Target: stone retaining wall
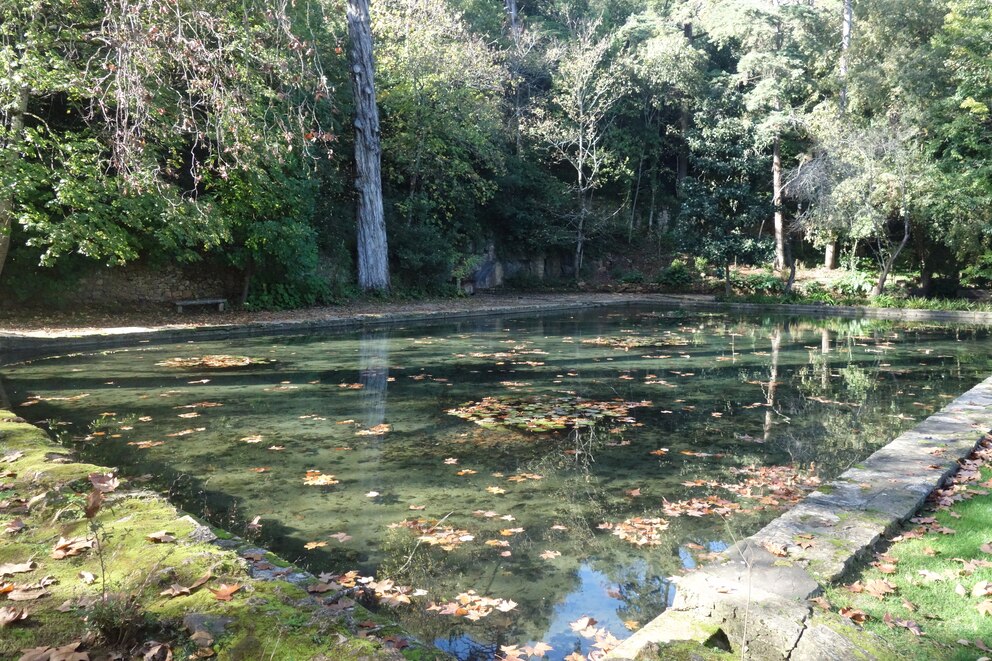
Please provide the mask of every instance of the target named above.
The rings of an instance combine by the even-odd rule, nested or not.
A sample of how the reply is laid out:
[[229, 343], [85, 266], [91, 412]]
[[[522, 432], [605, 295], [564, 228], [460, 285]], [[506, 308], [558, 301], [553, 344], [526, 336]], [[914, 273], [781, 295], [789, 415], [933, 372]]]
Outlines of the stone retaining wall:
[[[823, 659], [880, 659], [869, 644], [854, 642], [856, 636], [815, 611], [809, 600], [822, 592], [822, 586], [836, 582], [858, 566], [878, 542], [920, 509], [928, 495], [958, 469], [958, 460], [968, 456], [992, 428], [992, 381], [990, 377], [819, 490], [758, 532], [725, 551], [721, 561], [705, 566], [678, 580], [676, 598], [671, 608], [632, 636], [605, 658], [616, 661], [649, 658], [654, 645], [675, 640], [697, 639], [700, 631], [722, 630], [735, 650], [746, 649], [748, 659], [818, 660]], [[797, 542], [812, 540], [812, 545]]]
[[72, 291], [72, 299], [81, 303], [100, 305], [143, 304], [170, 303], [177, 300], [204, 298], [224, 298], [235, 299], [240, 292], [240, 279], [236, 272], [210, 264], [180, 265], [169, 263], [158, 265], [143, 263], [133, 263], [122, 267], [100, 269], [82, 277]]

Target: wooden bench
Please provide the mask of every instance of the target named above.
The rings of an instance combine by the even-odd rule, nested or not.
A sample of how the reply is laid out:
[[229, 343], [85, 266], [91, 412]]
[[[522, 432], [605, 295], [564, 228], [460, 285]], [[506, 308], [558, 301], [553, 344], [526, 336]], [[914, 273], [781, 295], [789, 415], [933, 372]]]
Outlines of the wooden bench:
[[177, 312], [182, 313], [184, 308], [185, 307], [200, 306], [198, 305], [217, 306], [218, 311], [223, 312], [227, 304], [227, 299], [223, 298], [216, 298], [212, 299], [198, 299], [178, 301], [174, 302]]

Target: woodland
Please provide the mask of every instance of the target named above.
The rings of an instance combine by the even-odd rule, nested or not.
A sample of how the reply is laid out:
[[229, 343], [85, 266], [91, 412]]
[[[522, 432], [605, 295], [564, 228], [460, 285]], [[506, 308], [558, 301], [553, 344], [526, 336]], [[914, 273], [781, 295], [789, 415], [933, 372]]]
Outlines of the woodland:
[[785, 278], [798, 262], [866, 271], [871, 295], [882, 295], [894, 271], [908, 273], [924, 296], [992, 282], [992, 6], [985, 0], [378, 0], [43, 0], [11, 0], [0, 5], [0, 285], [8, 302], [45, 298], [86, 271], [134, 262], [219, 264], [243, 275], [243, 303], [254, 308], [287, 308], [335, 302], [368, 290], [415, 294], [452, 292], [490, 250], [505, 256], [555, 255], [561, 281], [578, 281], [604, 256], [649, 249], [664, 257], [668, 278], [678, 281], [683, 263], [708, 265], [729, 283], [733, 266], [766, 265]]

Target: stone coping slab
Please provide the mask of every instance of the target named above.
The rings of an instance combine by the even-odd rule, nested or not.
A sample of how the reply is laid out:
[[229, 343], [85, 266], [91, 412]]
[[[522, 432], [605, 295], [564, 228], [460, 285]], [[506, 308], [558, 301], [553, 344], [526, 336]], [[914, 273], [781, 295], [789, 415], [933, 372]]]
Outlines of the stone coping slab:
[[[821, 586], [839, 582], [868, 556], [876, 544], [919, 510], [928, 496], [958, 469], [958, 461], [968, 456], [992, 428], [992, 380], [991, 376], [829, 483], [808, 495], [804, 500], [754, 534], [724, 552], [722, 559], [678, 579], [675, 599], [670, 609], [634, 634], [605, 658], [615, 661], [650, 658], [657, 644], [675, 640], [698, 639], [701, 630], [711, 636], [714, 629], [722, 630], [736, 650], [745, 648], [749, 659], [882, 658], [872, 651], [885, 647], [881, 641], [865, 641], [866, 634], [857, 632], [861, 642], [853, 642], [854, 634], [845, 632], [843, 623], [822, 624], [825, 615], [812, 627], [813, 609], [809, 600], [822, 592]], [[851, 655], [835, 656], [844, 649]]]

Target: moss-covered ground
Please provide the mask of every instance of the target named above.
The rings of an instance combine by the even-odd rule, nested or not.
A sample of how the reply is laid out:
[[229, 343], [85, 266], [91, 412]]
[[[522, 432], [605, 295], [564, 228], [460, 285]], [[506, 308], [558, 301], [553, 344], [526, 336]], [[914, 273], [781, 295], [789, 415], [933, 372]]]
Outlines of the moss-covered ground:
[[927, 506], [892, 538], [892, 542], [874, 557], [874, 562], [850, 583], [829, 588], [826, 597], [832, 608], [857, 620], [864, 616], [864, 629], [881, 637], [895, 649], [899, 658], [912, 659], [973, 660], [992, 656], [992, 495], [992, 470], [988, 465], [992, 452], [985, 446], [963, 464], [952, 484], [936, 493]]
[[[215, 657], [221, 659], [320, 659], [439, 658], [439, 654], [410, 640], [387, 620], [349, 601], [328, 606], [300, 586], [283, 580], [260, 581], [249, 576], [248, 562], [235, 551], [197, 540], [204, 529], [157, 494], [132, 490], [125, 483], [105, 495], [105, 500], [91, 517], [86, 517], [87, 498], [94, 490], [89, 475], [111, 473], [108, 468], [76, 462], [66, 450], [50, 440], [44, 432], [0, 410], [0, 622], [17, 617], [0, 628], [0, 659], [20, 659], [26, 650], [78, 644], [79, 658], [130, 658], [140, 650], [148, 651], [150, 640], [167, 645], [174, 659]], [[225, 625], [213, 634], [194, 634], [182, 621], [191, 614], [224, 618]], [[60, 540], [84, 539], [80, 554], [57, 559], [52, 554]], [[173, 584], [191, 589], [189, 594], [162, 595]], [[240, 586], [226, 601], [221, 586]], [[151, 541], [150, 534], [168, 532], [164, 542]], [[160, 649], [148, 659], [166, 660], [165, 647]], [[25, 563], [32, 563], [30, 571], [14, 571]]]

